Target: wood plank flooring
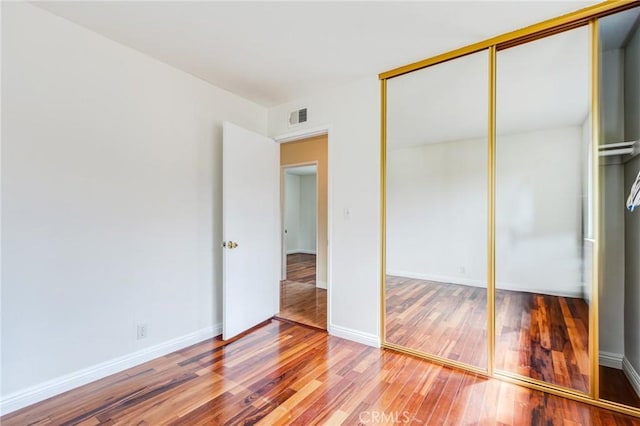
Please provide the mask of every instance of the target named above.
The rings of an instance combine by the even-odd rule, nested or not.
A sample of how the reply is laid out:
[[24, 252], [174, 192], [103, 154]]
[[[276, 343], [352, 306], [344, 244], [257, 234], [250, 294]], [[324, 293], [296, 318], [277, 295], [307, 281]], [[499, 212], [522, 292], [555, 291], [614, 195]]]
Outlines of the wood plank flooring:
[[[589, 377], [588, 336], [588, 305], [581, 299], [503, 290], [497, 289], [496, 297], [496, 368], [582, 391], [588, 393]], [[387, 276], [386, 307], [387, 341], [415, 349], [486, 368], [487, 350], [486, 344], [487, 296], [484, 288], [390, 276]]]
[[503, 290], [496, 290], [496, 368], [508, 371], [585, 392], [589, 392], [590, 364], [588, 346], [589, 307], [583, 299]]
[[287, 255], [287, 280], [292, 281], [316, 285], [316, 255], [297, 253]]
[[319, 328], [326, 329], [327, 325], [327, 290], [316, 288], [315, 284], [302, 283], [291, 281], [282, 281], [280, 291], [280, 311], [277, 316], [289, 320]]
[[239, 424], [278, 425], [288, 424], [299, 425], [409, 424], [488, 425], [498, 424], [515, 425], [632, 425], [640, 423], [638, 419], [513, 385], [445, 368], [420, 359], [343, 340], [309, 328], [275, 320], [236, 340], [228, 342], [212, 339], [157, 359], [7, 415], [0, 419], [3, 426], [24, 425], [223, 425]]
[[392, 276], [386, 276], [386, 340], [391, 343], [484, 368], [487, 366], [487, 302], [486, 289], [481, 288]]
[[280, 293], [280, 310], [277, 317], [323, 329], [327, 328], [327, 291], [316, 287], [316, 256], [307, 254], [289, 254], [287, 258], [287, 280], [281, 282]]
[[633, 407], [640, 408], [640, 398], [635, 391], [625, 374], [622, 370], [606, 367], [601, 365], [599, 366], [600, 376], [600, 398], [606, 400], [628, 405]]

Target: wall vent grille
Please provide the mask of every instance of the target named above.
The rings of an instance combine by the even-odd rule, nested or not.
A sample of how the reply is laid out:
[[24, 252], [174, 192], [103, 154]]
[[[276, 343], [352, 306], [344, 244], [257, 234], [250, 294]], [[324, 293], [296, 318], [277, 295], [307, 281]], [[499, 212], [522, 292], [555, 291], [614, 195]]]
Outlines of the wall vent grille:
[[308, 114], [307, 109], [306, 107], [290, 112], [288, 122], [289, 120], [289, 127], [291, 127], [299, 125], [304, 123], [308, 121]]

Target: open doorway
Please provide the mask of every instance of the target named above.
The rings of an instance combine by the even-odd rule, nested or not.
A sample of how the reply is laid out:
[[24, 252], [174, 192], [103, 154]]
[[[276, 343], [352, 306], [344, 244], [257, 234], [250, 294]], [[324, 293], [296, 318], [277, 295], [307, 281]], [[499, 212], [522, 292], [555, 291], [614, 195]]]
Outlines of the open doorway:
[[327, 195], [327, 139], [326, 135], [288, 143], [281, 144], [281, 188], [282, 236], [282, 279], [280, 285], [280, 306], [278, 317], [322, 329], [327, 328]]

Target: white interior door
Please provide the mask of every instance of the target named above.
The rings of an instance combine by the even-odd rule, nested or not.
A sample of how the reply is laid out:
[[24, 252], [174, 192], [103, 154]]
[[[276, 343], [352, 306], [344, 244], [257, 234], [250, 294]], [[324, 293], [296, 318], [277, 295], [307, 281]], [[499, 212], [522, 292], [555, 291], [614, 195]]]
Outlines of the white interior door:
[[228, 339], [272, 317], [278, 310], [277, 292], [279, 281], [280, 256], [279, 179], [279, 146], [273, 140], [230, 123], [224, 122], [223, 127], [223, 234], [224, 241], [223, 256], [223, 339]]

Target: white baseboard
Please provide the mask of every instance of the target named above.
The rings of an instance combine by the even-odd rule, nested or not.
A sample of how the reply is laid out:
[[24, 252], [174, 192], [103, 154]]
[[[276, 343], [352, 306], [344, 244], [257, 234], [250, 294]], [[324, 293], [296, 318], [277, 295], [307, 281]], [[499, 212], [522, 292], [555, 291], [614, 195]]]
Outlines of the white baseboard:
[[434, 274], [427, 274], [394, 270], [388, 270], [386, 274], [401, 277], [430, 281], [463, 285], [475, 287], [487, 287], [486, 281], [466, 278], [462, 277], [453, 277]]
[[618, 369], [622, 369], [623, 361], [623, 354], [613, 353], [604, 351], [600, 351], [599, 356], [599, 365], [612, 368]]
[[222, 324], [217, 324], [144, 349], [50, 380], [7, 395], [0, 398], [0, 415], [4, 415], [70, 390], [100, 379], [189, 346], [221, 334]]
[[[462, 277], [455, 277], [432, 274], [428, 274], [409, 272], [394, 270], [388, 270], [387, 275], [438, 282], [456, 284], [475, 287], [487, 287], [486, 280], [473, 279]], [[549, 289], [545, 288], [528, 288], [513, 283], [497, 282], [496, 285], [497, 289], [550, 295], [566, 297], [583, 297], [581, 284], [575, 286], [575, 289], [567, 289], [559, 291], [554, 288]]]
[[316, 255], [316, 251], [314, 250], [296, 249], [292, 250], [288, 250], [287, 252], [287, 255], [292, 254], [307, 254]]
[[369, 346], [376, 347], [380, 347], [380, 341], [379, 337], [373, 334], [367, 333], [352, 329], [340, 326], [334, 325], [329, 325], [328, 329], [328, 333], [331, 335], [353, 341]]
[[327, 289], [327, 283], [324, 281], [316, 281], [316, 287], [319, 288], [323, 289]]
[[640, 376], [625, 356], [622, 361], [622, 369], [625, 374], [629, 380], [637, 395], [640, 397]]

